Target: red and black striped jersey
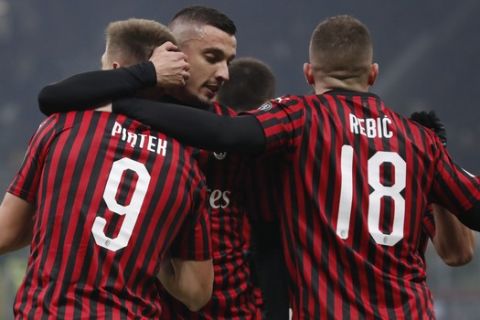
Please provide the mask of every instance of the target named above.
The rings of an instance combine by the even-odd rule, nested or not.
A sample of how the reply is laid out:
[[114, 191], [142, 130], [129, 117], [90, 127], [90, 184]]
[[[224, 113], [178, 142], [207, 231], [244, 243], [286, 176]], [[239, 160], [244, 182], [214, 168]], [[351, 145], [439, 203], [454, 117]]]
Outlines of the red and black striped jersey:
[[277, 152], [269, 154], [262, 154], [248, 160], [249, 162], [246, 177], [246, 188], [245, 186], [247, 211], [253, 223], [258, 220], [266, 223], [278, 221], [277, 215], [281, 206], [281, 199], [278, 199], [278, 194], [270, 192], [268, 186], [276, 185], [281, 182], [278, 172], [282, 171], [286, 164], [285, 157], [282, 153]]
[[[260, 304], [258, 294], [252, 283], [248, 252], [251, 239], [248, 231], [249, 227], [244, 202], [244, 185], [245, 163], [244, 156], [220, 151], [214, 152], [203, 150], [197, 150], [199, 165], [206, 178], [209, 194], [208, 204], [211, 211], [211, 224], [212, 252], [215, 275], [212, 297], [209, 303], [197, 313], [192, 313], [182, 304], [170, 297], [172, 311], [178, 319], [260, 319]], [[208, 111], [221, 115], [234, 115], [236, 111], [215, 102]]]
[[293, 286], [293, 319], [399, 319], [428, 319], [434, 317], [431, 295], [425, 280], [425, 268], [418, 249], [424, 214], [428, 203], [435, 201], [457, 215], [464, 213], [479, 203], [480, 195], [478, 182], [452, 162], [447, 152], [433, 132], [397, 114], [385, 106], [381, 99], [373, 94], [339, 90], [334, 90], [321, 95], [283, 97], [266, 104], [252, 112], [263, 126], [268, 151], [280, 150], [286, 157], [287, 164], [280, 173], [281, 184], [264, 188], [270, 192], [280, 192], [283, 210], [280, 216], [285, 246], [284, 253]]
[[428, 245], [429, 239], [433, 240], [436, 231], [435, 226], [435, 222], [430, 204], [426, 211], [423, 219], [422, 232], [419, 238], [419, 243], [418, 247], [419, 253], [422, 258], [426, 267], [426, 260], [425, 255]]
[[32, 139], [23, 164], [8, 191], [34, 204], [35, 208], [35, 222], [26, 276], [16, 296], [14, 310], [16, 318], [33, 318], [54, 317], [59, 319], [88, 318], [120, 319], [125, 318], [147, 319], [160, 318], [162, 311], [157, 275], [161, 260], [168, 254], [190, 260], [206, 260], [211, 258], [210, 219], [206, 202], [207, 192], [204, 178], [191, 151], [172, 139], [122, 115], [101, 112], [89, 111], [53, 115], [46, 119]]

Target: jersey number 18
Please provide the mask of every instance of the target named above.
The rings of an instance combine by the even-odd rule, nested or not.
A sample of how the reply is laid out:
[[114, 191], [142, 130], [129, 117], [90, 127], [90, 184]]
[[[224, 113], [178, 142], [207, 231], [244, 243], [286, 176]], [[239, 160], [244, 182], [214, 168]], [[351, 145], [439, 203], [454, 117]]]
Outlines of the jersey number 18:
[[[401, 158], [399, 154], [394, 152], [378, 151], [368, 160], [367, 176], [368, 182], [374, 191], [369, 194], [368, 205], [368, 230], [373, 239], [379, 244], [389, 246], [393, 246], [403, 238], [403, 232], [405, 216], [405, 200], [401, 194], [406, 185], [406, 164], [405, 160]], [[336, 232], [339, 237], [343, 239], [347, 239], [349, 235], [349, 230], [352, 207], [353, 185], [353, 148], [349, 145], [343, 145], [341, 153], [341, 188], [339, 208]], [[385, 197], [392, 199], [394, 203], [394, 216], [392, 230], [390, 234], [383, 233], [380, 229], [381, 200]], [[381, 165], [385, 163], [389, 163], [393, 166], [395, 175], [394, 178], [395, 183], [390, 186], [386, 186], [381, 183]]]

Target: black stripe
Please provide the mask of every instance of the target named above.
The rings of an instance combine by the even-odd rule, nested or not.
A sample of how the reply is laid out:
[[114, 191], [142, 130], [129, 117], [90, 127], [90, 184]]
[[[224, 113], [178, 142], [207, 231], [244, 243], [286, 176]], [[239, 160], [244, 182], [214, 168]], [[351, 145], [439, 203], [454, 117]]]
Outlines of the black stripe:
[[[346, 280], [345, 272], [345, 268], [351, 265], [351, 259], [349, 264], [344, 261], [352, 253], [347, 251], [344, 257], [337, 255], [338, 257], [336, 272], [338, 276], [338, 287], [343, 297], [348, 297], [349, 295], [347, 283], [351, 281]], [[337, 131], [338, 129], [335, 122], [337, 117], [341, 124], [341, 128], [348, 128], [348, 123], [345, 122], [346, 116], [345, 108], [343, 107], [338, 99], [334, 99], [333, 105], [331, 102], [327, 107], [327, 111], [329, 112], [331, 125]], [[342, 313], [339, 318], [350, 319], [350, 303], [345, 299], [340, 299]], [[342, 135], [342, 140], [336, 143], [330, 143], [333, 147], [331, 152], [336, 152], [337, 149], [345, 144], [349, 140], [347, 134], [348, 130], [343, 130]], [[331, 232], [330, 238], [333, 238], [330, 240], [334, 245], [334, 250], [338, 252], [344, 251], [339, 246], [342, 240], [337, 238], [336, 233]], [[328, 206], [329, 209], [325, 210], [325, 214], [333, 213], [333, 203], [334, 197], [331, 195], [326, 197], [327, 200], [330, 199], [332, 203]], [[334, 176], [332, 182], [337, 182], [338, 184], [331, 187], [332, 190], [341, 190], [341, 181], [336, 181]], [[331, 163], [335, 168], [334, 172], [340, 171], [337, 167], [338, 162]], [[330, 302], [327, 302], [327, 305], [334, 305]], [[331, 222], [333, 217], [330, 217]]]
[[[407, 263], [411, 266], [415, 264], [414, 258], [411, 252], [419, 252], [419, 240], [425, 231], [422, 227], [423, 221], [423, 216], [426, 212], [416, 212], [418, 201], [423, 201], [417, 196], [420, 195], [417, 182], [411, 185], [407, 185], [406, 188], [411, 188], [413, 197], [410, 201], [410, 205], [412, 209], [411, 214], [421, 215], [418, 217], [411, 217], [409, 228], [409, 238], [402, 240], [408, 243], [408, 247], [403, 246], [405, 251], [407, 251], [402, 253], [407, 256]], [[405, 132], [406, 136], [400, 135], [398, 136], [400, 149], [400, 153], [407, 159], [407, 152], [406, 148], [407, 140], [413, 141], [417, 144], [423, 144], [423, 141], [427, 141], [423, 131], [420, 132], [421, 138], [416, 140], [408, 123], [404, 122]], [[421, 176], [420, 186], [426, 186], [427, 182], [427, 175], [425, 174], [420, 175], [420, 162], [423, 160], [414, 152], [412, 155], [412, 166], [410, 171], [407, 167], [407, 173], [411, 171], [413, 177], [418, 177], [412, 181], [415, 181]], [[419, 318], [426, 310], [428, 313], [428, 309], [424, 310], [422, 301], [420, 300], [421, 296], [426, 301], [428, 300], [426, 283], [422, 292], [415, 292], [415, 299], [417, 315]], [[403, 265], [400, 265], [398, 275], [401, 280], [404, 276], [404, 269]], [[405, 315], [412, 311], [405, 305], [403, 309]], [[416, 283], [413, 283], [410, 287], [414, 293]], [[413, 145], [411, 150], [415, 150]], [[421, 149], [426, 149], [423, 145]], [[405, 199], [405, 190], [403, 193]], [[405, 215], [410, 214], [407, 211]]]

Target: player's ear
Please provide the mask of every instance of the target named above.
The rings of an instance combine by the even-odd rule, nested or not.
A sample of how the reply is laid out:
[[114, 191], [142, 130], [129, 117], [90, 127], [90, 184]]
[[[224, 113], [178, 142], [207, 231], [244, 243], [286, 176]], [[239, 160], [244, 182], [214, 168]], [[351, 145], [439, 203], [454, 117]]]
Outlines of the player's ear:
[[374, 84], [379, 72], [379, 67], [378, 63], [373, 63], [370, 68], [370, 70], [368, 80], [368, 85], [371, 86]]
[[313, 75], [312, 66], [310, 63], [304, 63], [303, 68], [304, 75], [306, 80], [309, 85], [314, 85], [314, 79]]

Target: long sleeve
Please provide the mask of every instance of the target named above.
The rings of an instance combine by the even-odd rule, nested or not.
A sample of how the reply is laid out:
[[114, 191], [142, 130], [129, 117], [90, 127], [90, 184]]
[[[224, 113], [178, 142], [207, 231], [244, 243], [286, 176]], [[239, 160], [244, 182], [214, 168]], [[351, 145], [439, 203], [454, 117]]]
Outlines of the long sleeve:
[[227, 151], [253, 153], [258, 153], [264, 150], [265, 146], [265, 140], [263, 130], [254, 116], [247, 115], [234, 117], [219, 116], [210, 112], [176, 104], [172, 104], [140, 99], [124, 99], [113, 102], [113, 112], [124, 114], [141, 122], [149, 125], [156, 129], [173, 137], [186, 144], [209, 150], [220, 151]]
[[145, 62], [139, 64], [124, 68], [88, 72], [75, 75], [64, 80], [44, 87], [40, 92], [38, 98], [39, 105], [41, 112], [47, 115], [58, 112], [66, 112], [74, 110], [83, 110], [90, 109], [115, 99], [132, 95], [138, 90], [147, 87], [156, 85], [156, 75], [154, 65], [150, 62]]

